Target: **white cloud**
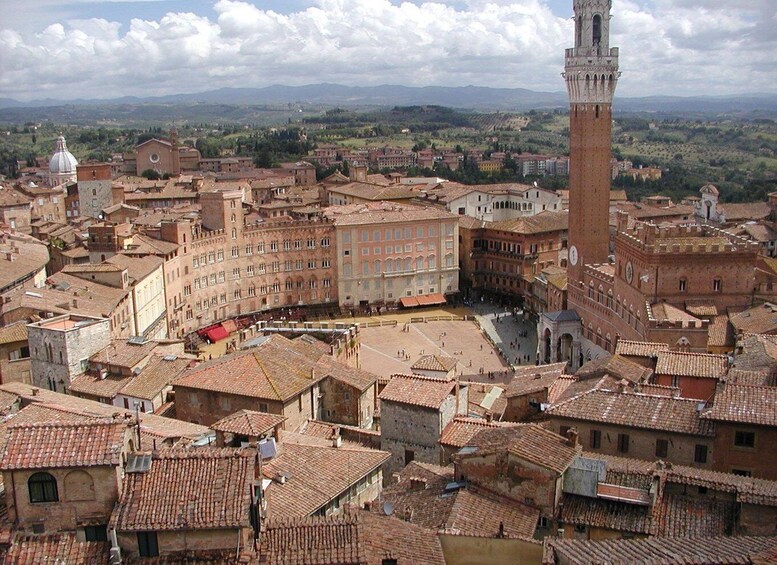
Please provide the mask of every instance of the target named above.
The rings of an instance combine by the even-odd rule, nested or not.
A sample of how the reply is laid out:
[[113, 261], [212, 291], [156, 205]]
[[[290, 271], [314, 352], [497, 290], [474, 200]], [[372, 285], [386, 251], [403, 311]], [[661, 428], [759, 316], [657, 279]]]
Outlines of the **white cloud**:
[[[104, 19], [81, 19], [52, 24], [33, 34], [0, 29], [0, 96], [21, 98], [88, 98], [192, 92], [227, 86], [239, 87], [326, 82], [360, 85], [384, 84], [515, 87], [560, 91], [564, 88], [560, 75], [564, 48], [573, 44], [571, 20], [554, 15], [545, 0], [485, 0], [409, 2], [394, 0], [316, 0], [309, 7], [282, 15], [241, 0], [217, 0], [212, 6], [214, 14], [171, 12], [154, 21], [137, 18], [125, 25]], [[670, 94], [707, 94], [777, 90], [773, 59], [777, 48], [775, 4], [772, 0], [735, 1], [711, 0], [656, 0], [649, 4], [635, 0], [614, 1], [611, 45], [621, 47], [621, 95]]]

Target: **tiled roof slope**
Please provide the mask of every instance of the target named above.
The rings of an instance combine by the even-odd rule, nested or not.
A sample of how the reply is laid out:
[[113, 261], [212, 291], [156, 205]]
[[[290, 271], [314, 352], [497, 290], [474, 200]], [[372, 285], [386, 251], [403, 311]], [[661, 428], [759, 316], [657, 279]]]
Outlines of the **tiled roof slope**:
[[727, 384], [723, 390], [716, 393], [713, 407], [702, 413], [702, 418], [708, 420], [743, 423], [768, 426], [777, 426], [777, 387], [765, 386], [748, 386]]
[[392, 377], [379, 396], [380, 401], [388, 401], [434, 409], [438, 409], [443, 402], [456, 386], [456, 382], [451, 380], [445, 380], [417, 375], [403, 375], [397, 374]]
[[388, 560], [394, 560], [400, 565], [422, 564], [427, 565], [442, 565], [446, 562], [436, 533], [392, 517], [384, 517], [357, 510], [352, 510], [347, 513], [332, 517], [320, 517], [280, 521], [270, 521], [260, 546], [260, 561], [269, 565], [382, 565]]
[[279, 415], [246, 410], [241, 410], [233, 414], [218, 421], [211, 425], [212, 429], [219, 431], [249, 436], [255, 437], [263, 434], [273, 429], [287, 419], [287, 417]]
[[565, 524], [584, 525], [632, 533], [647, 534], [651, 533], [651, 521], [649, 507], [640, 505], [626, 504], [615, 501], [568, 494], [564, 494], [560, 518]]
[[719, 379], [725, 376], [728, 368], [728, 363], [726, 355], [719, 355], [700, 353], [693, 353], [670, 351], [663, 351], [658, 353], [655, 374], [660, 375], [685, 376], [692, 377], [702, 377]]
[[610, 565], [662, 565], [672, 563], [681, 563], [685, 565], [707, 565], [712, 563], [730, 565], [751, 563], [750, 556], [777, 546], [777, 539], [767, 537], [729, 537], [663, 538], [656, 537], [645, 539], [581, 540], [548, 538], [543, 564], [566, 563], [570, 565], [589, 565], [593, 563], [606, 563]]
[[173, 382], [174, 386], [178, 386], [284, 402], [305, 391], [323, 377], [314, 370], [315, 362], [294, 352], [291, 348], [284, 350], [273, 347], [267, 347], [263, 345], [257, 348], [226, 355], [200, 365], [184, 373]]
[[458, 362], [458, 359], [443, 355], [425, 355], [418, 359], [410, 368], [414, 370], [423, 370], [447, 372], [454, 368]]
[[620, 340], [616, 345], [615, 354], [618, 355], [630, 356], [649, 357], [656, 357], [658, 352], [668, 350], [669, 346], [663, 343], [647, 342]]
[[154, 453], [148, 472], [126, 473], [121, 495], [111, 521], [118, 531], [126, 531], [237, 528], [249, 526], [249, 513], [251, 486], [254, 470], [254, 455], [251, 450], [203, 448], [193, 450], [169, 449]]
[[652, 374], [651, 370], [630, 360], [618, 354], [590, 361], [584, 364], [574, 375], [580, 380], [586, 380], [595, 378], [599, 378], [605, 375], [609, 375], [618, 379], [625, 379], [633, 383], [640, 382], [644, 382]]
[[152, 355], [148, 362], [140, 373], [128, 380], [127, 384], [121, 389], [120, 393], [127, 396], [152, 400], [195, 360], [188, 356], [174, 356]]
[[0, 459], [0, 469], [7, 470], [119, 465], [127, 424], [122, 421], [85, 421], [80, 423], [64, 422], [54, 422], [13, 425], [9, 427], [5, 451]]
[[363, 544], [359, 538], [358, 526], [354, 516], [337, 516], [335, 517], [308, 517], [303, 519], [291, 520], [270, 521], [262, 537], [260, 551], [262, 562], [268, 565], [366, 565], [366, 556]]
[[[45, 404], [89, 417], [100, 418], [110, 418], [117, 413], [130, 417], [135, 416], [134, 412], [117, 407], [78, 397], [71, 395], [67, 395], [21, 383], [12, 382], [0, 384], [0, 390], [20, 396], [25, 404]], [[196, 440], [208, 432], [208, 427], [170, 418], [166, 418], [149, 413], [141, 413], [141, 435], [144, 442], [156, 439], [178, 440], [182, 438], [189, 440]], [[146, 436], [150, 436], [147, 441]]]
[[698, 401], [688, 399], [649, 395], [638, 393], [624, 393], [602, 390], [592, 390], [550, 407], [546, 412], [549, 418], [557, 417], [585, 421], [601, 422], [607, 424], [628, 427], [640, 428], [702, 436], [714, 436], [714, 429], [710, 421], [701, 419], [697, 407]]
[[483, 419], [457, 416], [443, 429], [439, 442], [441, 445], [459, 448], [466, 446], [475, 435], [485, 428], [512, 427], [518, 426], [520, 424], [509, 422], [490, 422]]
[[511, 538], [532, 539], [540, 514], [539, 509], [529, 507], [497, 495], [475, 489], [462, 489], [455, 495], [455, 500], [443, 528], [447, 534], [492, 538], [499, 534], [501, 525], [505, 537]]
[[349, 488], [360, 479], [379, 467], [390, 457], [389, 453], [349, 444], [338, 448], [325, 446], [301, 445], [290, 443], [284, 443], [278, 456], [263, 465], [262, 472], [267, 479], [274, 479], [280, 474], [284, 474], [288, 477], [284, 484], [273, 483], [267, 488], [268, 516], [272, 518], [300, 518], [310, 515]]
[[50, 563], [73, 565], [89, 565], [108, 564], [110, 555], [110, 542], [80, 542], [74, 533], [59, 533], [57, 534], [20, 536], [15, 539], [5, 555], [0, 557], [0, 562], [4, 565], [40, 565]]
[[[535, 424], [526, 424], [513, 427], [485, 428], [473, 436], [467, 445], [478, 448], [470, 454], [476, 456], [505, 450], [519, 458], [534, 464], [551, 470], [559, 474], [563, 473], [580, 452], [580, 448], [568, 445], [566, 439]], [[463, 458], [471, 455], [458, 455]]]

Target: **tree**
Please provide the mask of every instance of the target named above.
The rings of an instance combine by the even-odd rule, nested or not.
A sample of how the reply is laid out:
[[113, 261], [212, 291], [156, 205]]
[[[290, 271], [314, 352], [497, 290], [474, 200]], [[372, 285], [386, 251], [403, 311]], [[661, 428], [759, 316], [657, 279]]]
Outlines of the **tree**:
[[158, 180], [162, 178], [162, 177], [159, 172], [153, 169], [145, 169], [141, 174], [141, 176], [147, 179], [152, 180]]

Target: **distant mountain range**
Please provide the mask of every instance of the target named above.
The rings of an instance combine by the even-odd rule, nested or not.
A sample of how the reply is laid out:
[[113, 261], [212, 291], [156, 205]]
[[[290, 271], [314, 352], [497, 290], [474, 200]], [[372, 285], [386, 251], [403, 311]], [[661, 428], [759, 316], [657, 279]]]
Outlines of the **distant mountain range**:
[[[303, 86], [289, 86], [277, 85], [261, 88], [223, 88], [206, 92], [150, 97], [123, 97], [112, 99], [90, 99], [64, 100], [46, 99], [23, 102], [8, 98], [0, 98], [0, 109], [75, 106], [154, 105], [228, 105], [251, 106], [283, 104], [352, 107], [411, 105], [435, 105], [474, 110], [524, 111], [534, 109], [566, 108], [568, 101], [566, 92], [539, 92], [520, 88], [460, 87], [412, 87], [393, 85], [369, 87], [354, 87], [332, 84], [316, 84]], [[777, 94], [767, 93], [732, 96], [655, 96], [635, 98], [616, 97], [613, 110], [626, 112], [691, 113], [754, 113], [768, 115], [777, 113]]]

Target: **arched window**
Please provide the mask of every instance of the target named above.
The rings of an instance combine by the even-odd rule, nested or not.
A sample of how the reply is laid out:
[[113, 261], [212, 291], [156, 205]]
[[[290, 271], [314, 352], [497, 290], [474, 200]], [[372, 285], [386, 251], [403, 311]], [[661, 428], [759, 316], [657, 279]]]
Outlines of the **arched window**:
[[593, 17], [592, 34], [592, 40], [593, 40], [592, 44], [595, 46], [599, 45], [601, 38], [601, 16], [597, 14]]
[[50, 474], [46, 472], [39, 472], [32, 475], [28, 480], [28, 486], [30, 499], [30, 503], [57, 502], [59, 501], [57, 485], [56, 479]]

